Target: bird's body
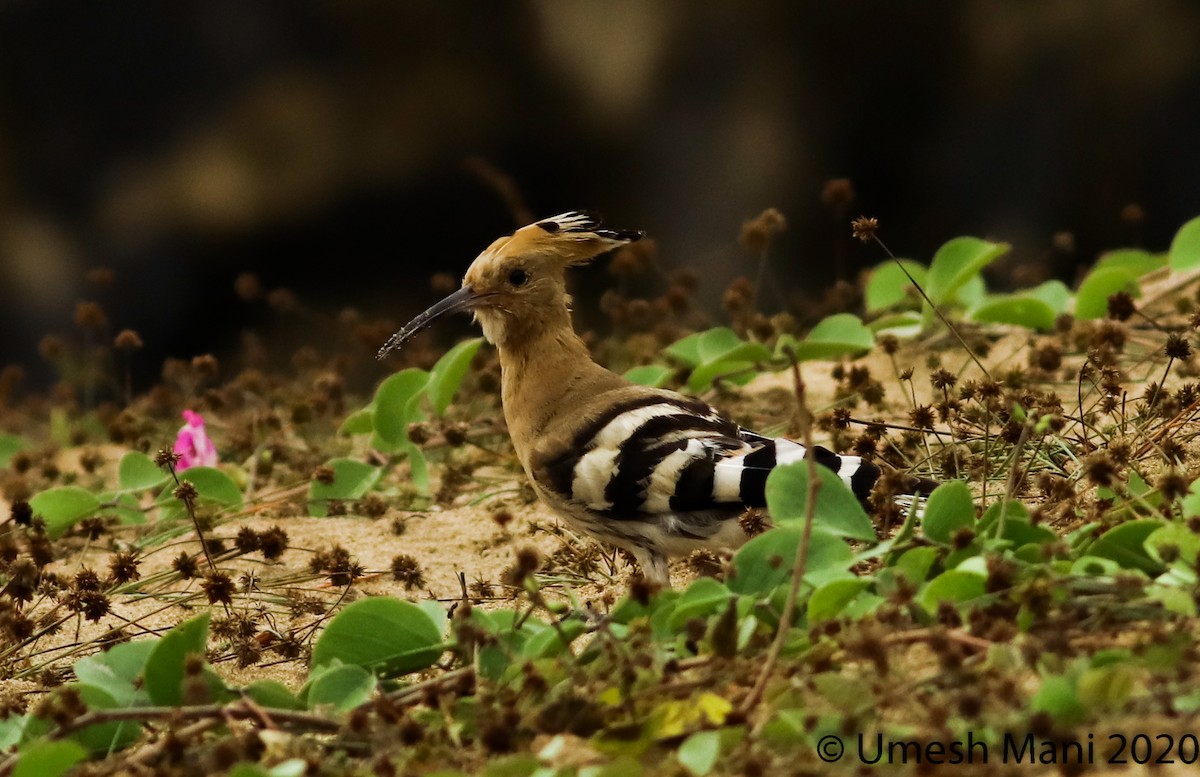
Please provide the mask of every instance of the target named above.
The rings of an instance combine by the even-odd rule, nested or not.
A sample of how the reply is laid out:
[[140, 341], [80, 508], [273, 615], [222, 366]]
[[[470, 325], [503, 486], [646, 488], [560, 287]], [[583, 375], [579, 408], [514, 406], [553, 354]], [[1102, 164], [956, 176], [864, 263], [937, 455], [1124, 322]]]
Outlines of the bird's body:
[[[738, 426], [707, 404], [672, 391], [636, 385], [595, 363], [571, 323], [563, 269], [640, 238], [640, 233], [605, 231], [587, 214], [567, 213], [529, 226], [497, 241], [473, 262], [461, 289], [402, 329], [381, 352], [394, 348], [443, 312], [472, 310], [500, 354], [503, 411], [517, 456], [541, 500], [574, 527], [593, 538], [631, 551], [650, 580], [669, 585], [667, 559], [702, 549], [735, 549], [748, 539], [738, 519], [749, 508], [764, 507], [766, 478], [775, 465], [805, 459], [805, 446], [791, 440], [761, 436]], [[881, 471], [857, 456], [841, 456], [816, 446], [812, 453], [817, 462], [835, 471], [860, 498], [866, 498]]]

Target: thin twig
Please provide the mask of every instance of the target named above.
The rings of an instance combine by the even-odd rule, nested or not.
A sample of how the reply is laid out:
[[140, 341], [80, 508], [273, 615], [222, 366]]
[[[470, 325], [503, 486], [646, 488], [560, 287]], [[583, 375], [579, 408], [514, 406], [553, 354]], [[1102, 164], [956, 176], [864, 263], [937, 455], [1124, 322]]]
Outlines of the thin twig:
[[805, 388], [794, 352], [788, 351], [799, 409], [802, 440], [805, 446], [808, 475], [806, 511], [802, 533], [793, 562], [792, 577], [779, 625], [761, 670], [753, 687], [741, 706], [742, 713], [747, 714], [759, 703], [781, 653], [784, 642], [791, 627], [800, 587], [806, 570], [810, 540], [815, 514], [816, 500], [820, 485], [816, 459], [812, 454], [812, 418], [807, 408]]

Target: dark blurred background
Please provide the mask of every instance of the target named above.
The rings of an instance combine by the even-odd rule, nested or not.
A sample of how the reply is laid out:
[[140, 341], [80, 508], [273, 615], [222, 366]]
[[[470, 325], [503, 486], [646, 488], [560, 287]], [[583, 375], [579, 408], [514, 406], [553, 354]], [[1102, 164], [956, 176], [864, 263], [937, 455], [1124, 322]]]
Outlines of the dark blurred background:
[[[9, 0], [0, 4], [0, 363], [24, 362], [34, 380], [47, 373], [37, 342], [48, 331], [71, 331], [78, 300], [101, 300], [112, 328], [139, 330], [148, 359], [222, 351], [262, 313], [239, 302], [233, 291], [238, 273], [255, 272], [266, 289], [287, 287], [309, 308], [334, 311], [347, 306], [402, 322], [435, 298], [427, 279], [438, 269], [458, 274], [495, 236], [510, 231], [522, 207], [538, 218], [576, 207], [600, 210], [615, 227], [644, 229], [657, 239], [661, 264], [701, 270], [700, 296], [719, 318], [721, 290], [737, 275], [754, 275], [755, 259], [737, 243], [741, 224], [771, 205], [790, 223], [770, 253], [786, 299], [810, 293], [883, 258], [878, 248], [850, 243], [848, 220], [862, 212], [880, 218], [883, 238], [897, 254], [927, 260], [944, 240], [963, 233], [1013, 242], [1013, 255], [991, 278], [999, 286], [1052, 274], [1069, 280], [1101, 250], [1135, 244], [1162, 251], [1179, 225], [1200, 212], [1200, 5], [1190, 0], [835, 2], [653, 2], [606, 0], [475, 3], [367, 1], [124, 0], [118, 3]], [[821, 202], [830, 178], [851, 178], [856, 200], [847, 207]], [[93, 268], [111, 268], [112, 285], [88, 282]]]

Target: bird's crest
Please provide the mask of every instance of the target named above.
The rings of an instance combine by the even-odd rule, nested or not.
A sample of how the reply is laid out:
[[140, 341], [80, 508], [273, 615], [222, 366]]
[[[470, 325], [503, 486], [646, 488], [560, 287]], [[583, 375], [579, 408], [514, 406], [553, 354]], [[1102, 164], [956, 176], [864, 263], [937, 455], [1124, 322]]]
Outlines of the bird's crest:
[[607, 229], [602, 227], [601, 219], [594, 213], [579, 211], [570, 211], [534, 223], [517, 230], [512, 236], [493, 246], [507, 254], [541, 255], [547, 258], [557, 258], [568, 266], [584, 263], [601, 254], [642, 238], [644, 233], [637, 231]]

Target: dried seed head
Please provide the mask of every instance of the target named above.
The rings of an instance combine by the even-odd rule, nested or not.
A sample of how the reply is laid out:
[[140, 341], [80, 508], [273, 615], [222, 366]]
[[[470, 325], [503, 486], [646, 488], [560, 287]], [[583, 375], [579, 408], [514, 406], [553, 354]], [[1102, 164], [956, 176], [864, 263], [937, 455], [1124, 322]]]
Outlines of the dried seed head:
[[238, 275], [234, 283], [234, 291], [237, 297], [244, 302], [252, 302], [258, 300], [262, 295], [262, 287], [258, 276], [249, 272], [243, 272]]
[[1164, 348], [1164, 352], [1166, 356], [1172, 359], [1184, 361], [1190, 359], [1192, 352], [1189, 341], [1184, 337], [1176, 333], [1172, 333], [1168, 337]]
[[101, 306], [98, 303], [85, 301], [77, 303], [74, 320], [77, 326], [86, 329], [98, 329], [107, 325], [108, 321], [107, 316]]
[[311, 479], [316, 482], [326, 486], [334, 484], [335, 479], [335, 472], [332, 466], [323, 465], [314, 469], [311, 475]]
[[774, 235], [783, 232], [787, 226], [786, 218], [774, 207], [765, 210], [753, 219], [743, 223], [740, 238], [741, 245], [748, 250], [757, 254], [762, 254], [767, 250]]
[[120, 350], [130, 352], [128, 351], [140, 350], [144, 345], [140, 335], [135, 330], [126, 328], [120, 331], [114, 340], [114, 347]]
[[878, 228], [878, 219], [871, 217], [860, 216], [852, 221], [852, 233], [854, 237], [865, 243], [873, 239]]
[[852, 181], [848, 178], [835, 178], [825, 181], [822, 188], [821, 199], [822, 203], [833, 208], [847, 208], [854, 203], [856, 196]]
[[287, 533], [278, 525], [274, 525], [268, 529], [258, 533], [259, 549], [265, 560], [276, 560], [287, 550], [289, 539]]
[[391, 569], [394, 580], [402, 584], [406, 590], [425, 587], [426, 582], [418, 561], [412, 555], [396, 555], [391, 561]]
[[113, 556], [110, 561], [109, 570], [110, 577], [118, 584], [140, 579], [139, 563], [134, 553], [119, 553]]
[[1083, 463], [1084, 472], [1089, 481], [1100, 486], [1111, 486], [1115, 481], [1119, 473], [1117, 465], [1109, 454], [1102, 452], [1090, 455]]
[[210, 604], [215, 604], [219, 603], [228, 604], [232, 602], [232, 597], [236, 590], [235, 584], [228, 574], [217, 570], [208, 574], [201, 583], [201, 587]]
[[167, 448], [162, 448], [155, 454], [154, 461], [157, 466], [162, 469], [173, 471], [181, 458], [180, 454], [178, 454]]
[[1120, 291], [1109, 296], [1107, 300], [1107, 313], [1109, 318], [1119, 321], [1124, 321], [1130, 318], [1136, 311], [1136, 305], [1132, 297], [1128, 292]]

